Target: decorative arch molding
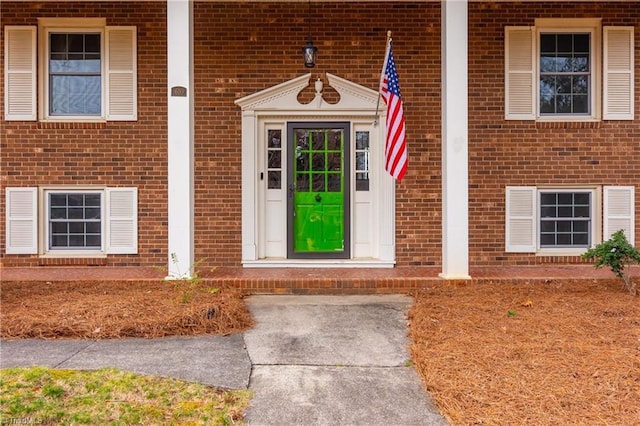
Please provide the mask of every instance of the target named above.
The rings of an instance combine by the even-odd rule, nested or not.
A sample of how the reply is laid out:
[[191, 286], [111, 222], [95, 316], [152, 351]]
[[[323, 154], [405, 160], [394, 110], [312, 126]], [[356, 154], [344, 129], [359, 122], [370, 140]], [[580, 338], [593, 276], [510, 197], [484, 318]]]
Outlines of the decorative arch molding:
[[[328, 103], [323, 97], [324, 82], [318, 77], [312, 84], [315, 91], [314, 99], [304, 104], [299, 101], [299, 94], [310, 85], [311, 77], [309, 73], [236, 100], [242, 115], [242, 264], [246, 267], [304, 267], [333, 266], [392, 267], [395, 263], [395, 182], [383, 169], [385, 111], [378, 102], [378, 92], [332, 74], [324, 74], [328, 83], [340, 96], [336, 103]], [[350, 259], [296, 260], [286, 258], [286, 253], [270, 248], [266, 230], [280, 229], [280, 225], [265, 221], [265, 215], [269, 215], [266, 198], [275, 192], [268, 189], [264, 178], [266, 171], [266, 133], [272, 128], [286, 128], [286, 122], [332, 121], [349, 122], [351, 131], [354, 136], [356, 131], [368, 132], [370, 138], [369, 167], [370, 190], [365, 193], [352, 189], [351, 223], [359, 225], [351, 227], [353, 248]], [[282, 197], [286, 196], [286, 188], [282, 188]], [[348, 160], [355, 165], [354, 155]], [[286, 225], [280, 232], [286, 233]], [[350, 138], [354, 145], [355, 137]]]

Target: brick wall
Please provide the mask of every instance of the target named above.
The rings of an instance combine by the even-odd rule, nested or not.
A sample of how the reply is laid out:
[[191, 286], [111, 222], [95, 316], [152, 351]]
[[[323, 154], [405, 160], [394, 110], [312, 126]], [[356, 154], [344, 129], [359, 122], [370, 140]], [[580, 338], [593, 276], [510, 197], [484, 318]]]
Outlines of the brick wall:
[[[137, 26], [138, 60], [138, 122], [76, 123], [58, 123], [2, 121], [1, 158], [1, 174], [0, 215], [3, 219], [0, 228], [0, 254], [3, 265], [37, 265], [44, 261], [28, 255], [5, 255], [5, 187], [18, 186], [98, 184], [108, 186], [137, 186], [139, 191], [139, 255], [111, 256], [99, 263], [110, 265], [162, 265], [166, 264], [167, 228], [167, 172], [166, 149], [167, 140], [166, 115], [166, 2], [116, 2], [111, 4], [102, 2], [39, 2], [35, 3], [2, 1], [1, 17], [2, 31], [0, 37], [1, 50], [0, 98], [4, 99], [4, 25], [37, 25], [37, 17], [105, 17], [108, 25]], [[48, 259], [45, 264], [79, 265], [96, 264], [96, 259]], [[0, 108], [0, 115], [4, 118], [4, 100]]]
[[[560, 259], [523, 254], [504, 253], [505, 201], [504, 188], [508, 185], [574, 185], [578, 184], [617, 185], [636, 185], [636, 236], [640, 236], [640, 166], [640, 49], [640, 10], [637, 3], [628, 2], [624, 4], [600, 2], [586, 3], [504, 3], [495, 2], [482, 4], [470, 1], [469, 6], [469, 69], [470, 123], [469, 134], [470, 264], [533, 264], [537, 262], [554, 262]], [[504, 121], [504, 26], [532, 26], [536, 18], [602, 18], [602, 25], [635, 26], [635, 121], [604, 121], [593, 123], [537, 123], [530, 121]], [[563, 262], [577, 262], [579, 258], [562, 257]]]
[[[199, 2], [195, 4], [195, 193], [196, 259], [207, 259], [203, 266], [238, 266], [241, 252], [240, 194], [241, 156], [240, 112], [234, 100], [308, 72], [301, 62], [301, 49], [310, 34], [319, 52], [312, 79], [329, 72], [375, 90], [378, 85], [387, 29], [393, 32], [395, 57], [404, 101], [410, 157], [409, 173], [397, 188], [396, 242], [398, 266], [441, 264], [440, 3], [312, 3], [311, 24], [307, 24], [308, 9], [300, 3], [243, 3]], [[566, 183], [635, 184], [640, 198], [639, 121], [546, 126], [504, 120], [504, 25], [532, 25], [535, 17], [603, 17], [603, 25], [638, 25], [638, 5], [630, 3], [587, 4], [469, 2], [470, 135], [469, 140], [470, 264], [534, 264], [536, 256], [504, 254], [504, 186]], [[20, 122], [1, 123], [6, 130], [2, 143], [2, 186], [15, 186], [79, 182], [139, 186], [140, 255], [108, 257], [108, 264], [152, 265], [165, 263], [167, 242], [166, 193], [166, 23], [165, 2], [31, 4], [3, 2], [2, 25], [35, 24], [38, 16], [106, 16], [109, 25], [138, 25], [139, 122], [92, 125], [55, 125]], [[2, 259], [5, 264], [33, 264], [37, 259], [15, 256]], [[640, 108], [640, 83], [636, 72], [636, 117]], [[639, 65], [640, 29], [636, 28], [636, 69]], [[0, 231], [0, 254], [4, 251], [4, 226]], [[0, 217], [4, 217], [4, 191], [0, 196]], [[312, 99], [312, 87], [301, 96]], [[640, 220], [636, 220], [636, 233], [640, 236]]]

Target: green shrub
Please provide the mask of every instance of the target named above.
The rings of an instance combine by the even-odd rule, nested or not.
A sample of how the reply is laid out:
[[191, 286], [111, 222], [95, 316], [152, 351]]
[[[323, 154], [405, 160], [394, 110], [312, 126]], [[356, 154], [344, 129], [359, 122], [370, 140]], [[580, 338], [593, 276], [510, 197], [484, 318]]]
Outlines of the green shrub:
[[627, 240], [622, 229], [612, 235], [610, 239], [603, 242], [583, 253], [581, 257], [585, 260], [595, 260], [594, 268], [609, 267], [616, 276], [623, 279], [625, 286], [630, 293], [635, 296], [637, 293], [637, 284], [632, 281], [627, 271], [631, 265], [640, 263], [640, 252], [631, 244]]

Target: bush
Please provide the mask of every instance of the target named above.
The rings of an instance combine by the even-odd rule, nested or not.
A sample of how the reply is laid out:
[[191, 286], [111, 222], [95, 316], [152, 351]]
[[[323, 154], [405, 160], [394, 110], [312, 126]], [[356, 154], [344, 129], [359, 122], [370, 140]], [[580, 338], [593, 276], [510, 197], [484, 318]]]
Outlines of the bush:
[[630, 293], [635, 296], [637, 293], [637, 284], [633, 283], [629, 275], [625, 270], [633, 264], [640, 264], [640, 252], [631, 244], [627, 240], [622, 229], [612, 235], [610, 239], [601, 243], [581, 255], [582, 259], [587, 260], [595, 260], [594, 268], [609, 267], [616, 276], [623, 279], [625, 286]]

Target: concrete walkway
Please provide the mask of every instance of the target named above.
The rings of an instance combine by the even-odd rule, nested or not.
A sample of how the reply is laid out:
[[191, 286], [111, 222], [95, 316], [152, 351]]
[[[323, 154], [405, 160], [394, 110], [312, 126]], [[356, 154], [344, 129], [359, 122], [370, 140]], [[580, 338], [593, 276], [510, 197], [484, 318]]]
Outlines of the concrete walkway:
[[181, 337], [157, 339], [87, 340], [26, 340], [2, 341], [0, 352], [1, 368], [39, 365], [64, 369], [92, 369], [112, 367], [144, 374], [173, 377], [228, 389], [249, 389], [255, 394], [245, 417], [248, 424], [258, 426], [279, 425], [446, 425], [446, 421], [435, 409], [410, 362], [405, 315], [411, 303], [410, 297], [398, 295], [378, 296], [251, 296], [245, 300], [258, 324], [246, 333], [229, 336]]

